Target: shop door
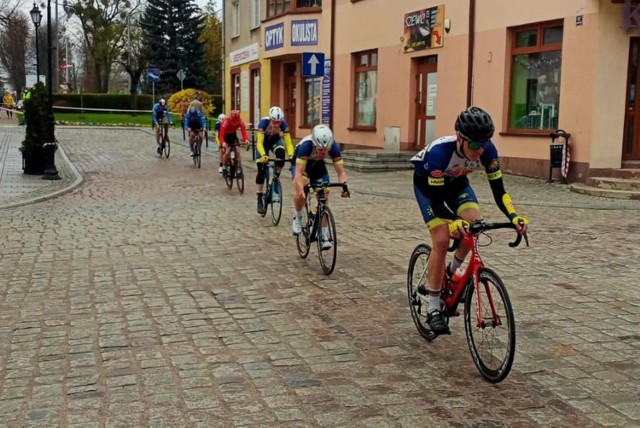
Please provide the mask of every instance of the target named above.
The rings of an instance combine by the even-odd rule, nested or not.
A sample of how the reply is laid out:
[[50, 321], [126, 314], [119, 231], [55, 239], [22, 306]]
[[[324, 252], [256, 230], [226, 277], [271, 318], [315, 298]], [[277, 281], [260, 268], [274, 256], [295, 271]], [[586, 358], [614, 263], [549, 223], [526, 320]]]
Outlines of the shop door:
[[297, 67], [295, 63], [288, 63], [284, 65], [284, 105], [285, 119], [289, 125], [292, 138], [296, 133], [296, 128], [297, 84], [296, 74]]
[[632, 38], [630, 48], [627, 89], [626, 94], [627, 94], [625, 114], [625, 122], [622, 159], [624, 160], [640, 160], [640, 76], [640, 38]]
[[418, 59], [416, 75], [416, 90], [415, 99], [416, 109], [415, 132], [416, 149], [421, 149], [435, 139], [435, 126], [437, 98], [437, 56], [431, 56]]

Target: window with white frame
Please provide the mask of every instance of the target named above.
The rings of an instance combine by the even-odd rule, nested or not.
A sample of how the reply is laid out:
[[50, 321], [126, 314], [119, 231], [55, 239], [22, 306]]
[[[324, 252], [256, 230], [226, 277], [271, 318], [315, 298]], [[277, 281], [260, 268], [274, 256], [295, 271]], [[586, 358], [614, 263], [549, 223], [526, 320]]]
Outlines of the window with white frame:
[[231, 16], [232, 20], [231, 24], [232, 28], [232, 37], [239, 37], [240, 35], [240, 17], [239, 2], [235, 1], [237, 2], [232, 3], [232, 12]]
[[251, 7], [251, 29], [255, 29], [259, 27], [260, 26], [261, 16], [260, 6], [261, 0], [252, 0]]
[[371, 128], [375, 127], [376, 121], [377, 70], [378, 66], [378, 55], [377, 50], [355, 53], [353, 57], [355, 64], [355, 74], [354, 78], [355, 88], [355, 95], [354, 112], [355, 116], [354, 123], [354, 127], [359, 128]]

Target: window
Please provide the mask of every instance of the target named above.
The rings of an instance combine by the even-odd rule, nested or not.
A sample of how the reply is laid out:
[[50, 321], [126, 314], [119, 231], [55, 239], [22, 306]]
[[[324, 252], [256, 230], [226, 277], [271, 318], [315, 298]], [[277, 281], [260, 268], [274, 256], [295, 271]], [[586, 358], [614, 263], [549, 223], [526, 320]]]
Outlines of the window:
[[252, 0], [251, 7], [251, 29], [255, 29], [259, 27], [261, 18], [260, 7], [261, 0]]
[[322, 7], [322, 0], [267, 0], [267, 18], [269, 18], [287, 13], [291, 10], [315, 7]]
[[240, 75], [239, 70], [231, 73], [232, 84], [231, 93], [232, 98], [231, 103], [231, 110], [240, 110]]
[[239, 37], [240, 35], [240, 18], [239, 3], [235, 1], [232, 5], [232, 32], [231, 36], [234, 37]]
[[304, 124], [309, 127], [312, 127], [320, 123], [322, 103], [322, 95], [321, 78], [306, 78], [304, 84], [304, 93], [305, 99], [303, 116]]
[[562, 23], [553, 22], [512, 29], [511, 68], [511, 81], [508, 129], [513, 130], [549, 130], [558, 128], [560, 83], [563, 29]]
[[371, 128], [375, 127], [376, 119], [376, 100], [377, 78], [377, 67], [378, 61], [377, 52], [376, 50], [354, 54], [355, 68], [355, 76], [354, 80], [355, 84], [354, 127], [359, 128]]

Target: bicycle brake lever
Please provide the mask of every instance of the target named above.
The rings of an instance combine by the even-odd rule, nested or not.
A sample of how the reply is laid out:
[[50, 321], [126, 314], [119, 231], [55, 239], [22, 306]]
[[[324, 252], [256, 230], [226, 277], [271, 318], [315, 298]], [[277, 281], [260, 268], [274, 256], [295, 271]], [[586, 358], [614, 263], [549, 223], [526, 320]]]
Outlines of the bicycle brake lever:
[[525, 243], [528, 248], [529, 246], [528, 236], [526, 232], [522, 235], [524, 235]]

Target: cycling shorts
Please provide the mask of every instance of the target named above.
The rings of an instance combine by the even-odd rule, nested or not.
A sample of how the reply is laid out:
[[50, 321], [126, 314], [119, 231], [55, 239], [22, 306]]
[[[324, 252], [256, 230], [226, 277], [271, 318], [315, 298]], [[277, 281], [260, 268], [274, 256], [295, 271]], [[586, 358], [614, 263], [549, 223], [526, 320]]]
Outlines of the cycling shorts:
[[428, 228], [430, 229], [439, 225], [448, 223], [456, 218], [464, 209], [471, 208], [479, 208], [477, 198], [466, 177], [461, 177], [447, 185], [446, 194], [446, 198], [433, 198], [430, 194], [428, 185], [426, 183], [426, 177], [422, 177], [414, 174], [413, 182], [414, 184], [414, 193], [424, 220]]
[[[317, 161], [308, 160], [306, 164], [303, 176], [309, 180], [309, 184], [313, 185], [317, 185], [321, 183], [330, 183], [330, 177], [324, 160], [315, 160]], [[292, 164], [290, 168], [292, 179], [295, 177], [295, 171], [296, 167], [295, 158], [292, 160]]]

